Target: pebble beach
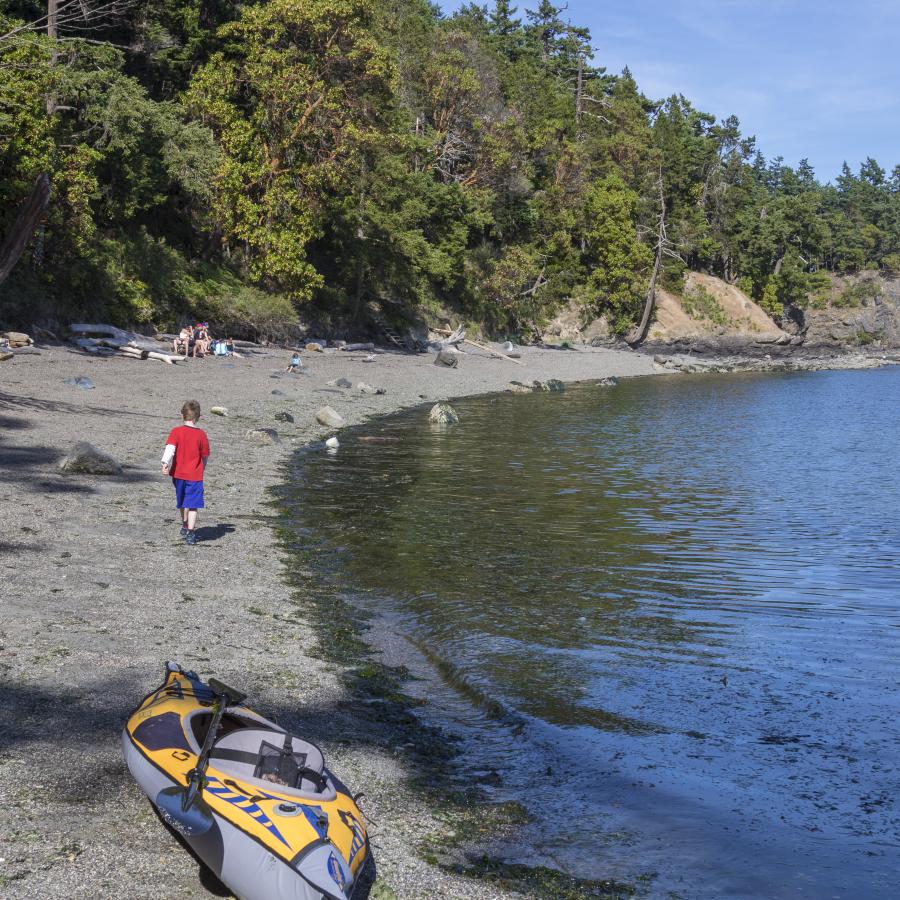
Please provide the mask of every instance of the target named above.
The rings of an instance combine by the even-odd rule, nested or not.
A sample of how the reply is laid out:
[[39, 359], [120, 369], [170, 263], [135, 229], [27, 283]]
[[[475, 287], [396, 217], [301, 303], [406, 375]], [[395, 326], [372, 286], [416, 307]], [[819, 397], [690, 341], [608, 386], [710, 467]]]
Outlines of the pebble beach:
[[[361, 732], [336, 665], [315, 652], [321, 638], [286, 576], [286, 559], [273, 534], [280, 514], [269, 490], [287, 477], [286, 459], [304, 445], [316, 447], [342, 430], [319, 425], [315, 414], [328, 405], [350, 426], [420, 404], [425, 428], [431, 403], [507, 389], [509, 382], [556, 379], [566, 382], [653, 374], [662, 370], [648, 355], [605, 349], [558, 350], [523, 348], [519, 365], [472, 348], [453, 369], [433, 365], [433, 354], [341, 352], [305, 353], [302, 374], [284, 374], [289, 352], [260, 349], [241, 359], [190, 359], [174, 365], [123, 358], [96, 359], [58, 345], [0, 363], [0, 559], [3, 589], [0, 594], [0, 892], [6, 898], [189, 897], [228, 896], [162, 826], [124, 766], [119, 742], [123, 722], [140, 699], [160, 682], [166, 659], [243, 689], [254, 707], [322, 746], [329, 766], [356, 791], [363, 791], [378, 876], [371, 897], [487, 898], [520, 895], [434, 866], [415, 850], [423, 836], [440, 826], [426, 798], [412, 786], [404, 749]], [[186, 399], [198, 399], [213, 451], [206, 475], [207, 505], [198, 522], [199, 545], [189, 548], [180, 537], [171, 484], [160, 472], [159, 460], [166, 436]], [[89, 442], [122, 464], [121, 475], [104, 476], [63, 472], [59, 464], [79, 441]], [[255, 429], [274, 429], [276, 440], [246, 436]], [[212, 406], [225, 407], [227, 416], [209, 415]], [[358, 389], [361, 381], [383, 394]], [[91, 389], [70, 382], [88, 378]]]

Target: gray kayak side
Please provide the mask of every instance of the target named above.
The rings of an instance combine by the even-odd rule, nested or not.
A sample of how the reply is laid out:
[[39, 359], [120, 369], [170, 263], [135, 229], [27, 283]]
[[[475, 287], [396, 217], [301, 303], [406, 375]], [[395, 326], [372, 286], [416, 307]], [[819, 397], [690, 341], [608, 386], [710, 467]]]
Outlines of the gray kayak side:
[[[240, 900], [346, 900], [345, 895], [326, 893], [315, 887], [291, 865], [273, 855], [270, 851], [224, 818], [213, 812], [214, 826], [201, 835], [189, 835], [154, 802], [162, 791], [180, 786], [147, 759], [133, 743], [126, 729], [122, 734], [122, 749], [128, 768], [140, 787], [160, 813], [161, 817], [183, 837], [197, 855]], [[328, 841], [309, 847], [294, 861], [294, 865], [303, 867], [315, 881], [320, 881], [320, 869], [327, 868], [329, 859], [339, 852]]]

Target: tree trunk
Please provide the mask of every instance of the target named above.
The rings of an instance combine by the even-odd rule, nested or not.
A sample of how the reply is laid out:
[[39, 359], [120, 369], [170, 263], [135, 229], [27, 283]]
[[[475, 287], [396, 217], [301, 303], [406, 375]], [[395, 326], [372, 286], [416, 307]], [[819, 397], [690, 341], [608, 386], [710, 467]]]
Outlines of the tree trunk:
[[[58, 56], [57, 43], [59, 35], [58, 20], [58, 0], [48, 0], [47, 11], [47, 34], [50, 39], [52, 45], [51, 54], [51, 66], [55, 66], [58, 60]], [[57, 104], [55, 95], [51, 92], [46, 99], [46, 108], [47, 114], [52, 116], [56, 110]]]
[[40, 221], [50, 199], [50, 179], [48, 174], [42, 173], [36, 180], [28, 197], [20, 208], [10, 231], [0, 247], [0, 285], [6, 279], [18, 261]]
[[661, 172], [658, 183], [660, 209], [655, 259], [641, 322], [638, 326], [626, 335], [625, 340], [630, 346], [637, 346], [644, 340], [655, 303], [656, 284], [661, 267], [662, 258], [666, 248], [666, 207]]

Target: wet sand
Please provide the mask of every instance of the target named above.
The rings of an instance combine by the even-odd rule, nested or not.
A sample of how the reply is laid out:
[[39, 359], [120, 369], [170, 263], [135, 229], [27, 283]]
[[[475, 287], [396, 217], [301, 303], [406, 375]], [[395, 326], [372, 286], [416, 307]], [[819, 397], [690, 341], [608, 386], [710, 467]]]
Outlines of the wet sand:
[[[138, 700], [159, 682], [167, 658], [247, 691], [250, 705], [323, 746], [329, 766], [356, 791], [362, 791], [379, 878], [371, 896], [471, 898], [515, 896], [488, 884], [448, 872], [426, 862], [415, 847], [439, 827], [438, 814], [411, 784], [408, 749], [391, 745], [389, 722], [378, 735], [356, 718], [337, 665], [316, 655], [318, 635], [285, 577], [285, 558], [272, 533], [279, 515], [267, 489], [286, 478], [285, 460], [294, 450], [335, 433], [315, 422], [316, 410], [329, 404], [351, 425], [410, 406], [505, 389], [509, 380], [583, 380], [661, 372], [648, 355], [600, 349], [564, 351], [524, 349], [521, 366], [472, 350], [454, 371], [432, 365], [433, 354], [380, 353], [372, 363], [361, 353], [305, 353], [305, 374], [284, 375], [289, 353], [264, 350], [245, 359], [190, 360], [175, 366], [124, 359], [94, 359], [60, 346], [0, 363], [0, 683], [0, 895], [11, 898], [214, 897], [193, 858], [165, 831], [124, 766], [119, 745], [122, 724]], [[180, 422], [180, 405], [191, 396], [200, 402], [212, 450], [196, 548], [180, 540], [172, 486], [157, 463], [169, 429]], [[122, 478], [62, 474], [58, 463], [75, 442], [85, 440], [114, 455], [125, 467]], [[281, 443], [258, 445], [243, 436], [251, 428], [276, 428]], [[77, 375], [90, 377], [96, 388], [84, 391], [63, 382]], [[354, 386], [361, 380], [387, 393], [362, 395]], [[213, 404], [229, 408], [227, 419], [207, 414]], [[327, 384], [342, 376], [354, 384], [348, 390]], [[275, 420], [278, 412], [290, 413], [295, 423]]]

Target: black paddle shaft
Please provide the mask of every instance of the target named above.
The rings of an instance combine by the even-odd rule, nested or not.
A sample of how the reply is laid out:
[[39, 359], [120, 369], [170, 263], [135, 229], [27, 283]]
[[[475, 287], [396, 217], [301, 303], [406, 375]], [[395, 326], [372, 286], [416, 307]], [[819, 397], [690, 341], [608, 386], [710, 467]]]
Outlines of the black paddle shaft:
[[228, 686], [214, 678], [210, 678], [208, 684], [215, 697], [213, 705], [213, 715], [195, 767], [188, 774], [188, 784], [182, 802], [182, 807], [186, 811], [202, 791], [205, 781], [205, 772], [208, 766], [210, 753], [217, 737], [223, 716], [228, 706], [239, 704], [245, 699], [246, 695]]

